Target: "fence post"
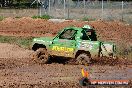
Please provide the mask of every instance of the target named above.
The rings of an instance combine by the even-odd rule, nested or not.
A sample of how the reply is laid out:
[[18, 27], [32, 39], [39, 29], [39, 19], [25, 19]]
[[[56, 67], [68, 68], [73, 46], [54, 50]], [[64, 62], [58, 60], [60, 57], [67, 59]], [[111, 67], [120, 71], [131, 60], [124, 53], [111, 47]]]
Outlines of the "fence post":
[[103, 21], [103, 16], [104, 8], [104, 4], [103, 0], [102, 1], [102, 19]]
[[42, 6], [37, 7], [39, 8], [39, 16], [42, 16], [41, 10], [42, 12], [41, 7]]
[[40, 13], [39, 10], [40, 12], [40, 7], [38, 6], [38, 2], [37, 0], [37, 5], [38, 15], [39, 17]]
[[66, 6], [65, 8], [66, 3], [65, 0], [64, 1], [64, 19], [65, 17], [65, 12]]
[[77, 2], [77, 7], [79, 7], [79, 0]]
[[86, 13], [85, 8], [85, 0], [83, 0], [84, 4], [84, 17], [85, 15], [85, 11]]
[[124, 11], [123, 13], [124, 7], [124, 2], [122, 0], [122, 22], [123, 20], [123, 15]]
[[68, 12], [67, 17], [68, 20], [70, 17], [70, 0], [68, 0], [67, 4], [68, 2], [67, 7], [68, 9], [66, 10], [68, 10], [67, 14]]
[[50, 12], [50, 0], [49, 1], [49, 14]]

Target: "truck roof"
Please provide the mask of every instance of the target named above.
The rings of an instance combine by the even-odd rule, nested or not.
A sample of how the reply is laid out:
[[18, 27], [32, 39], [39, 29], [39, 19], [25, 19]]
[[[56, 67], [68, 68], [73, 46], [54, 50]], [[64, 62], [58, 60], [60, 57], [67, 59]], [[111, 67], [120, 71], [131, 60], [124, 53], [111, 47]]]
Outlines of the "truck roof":
[[90, 29], [77, 27], [66, 27], [65, 30], [71, 29], [75, 30], [79, 30], [79, 31], [83, 30], [90, 31], [96, 31], [94, 29]]
[[68, 27], [64, 29], [66, 30], [70, 29], [77, 30], [85, 30], [83, 28], [77, 27]]

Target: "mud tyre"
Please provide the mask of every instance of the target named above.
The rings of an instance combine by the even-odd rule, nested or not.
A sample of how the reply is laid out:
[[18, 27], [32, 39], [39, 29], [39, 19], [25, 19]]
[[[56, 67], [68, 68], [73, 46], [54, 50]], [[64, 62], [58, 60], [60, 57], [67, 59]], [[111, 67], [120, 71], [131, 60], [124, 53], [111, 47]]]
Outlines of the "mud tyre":
[[85, 53], [81, 54], [76, 58], [76, 64], [83, 65], [87, 65], [91, 63], [91, 59], [89, 55]]
[[41, 64], [44, 64], [48, 63], [49, 57], [49, 55], [46, 49], [44, 48], [40, 48], [38, 49], [34, 52], [32, 56], [34, 61]]

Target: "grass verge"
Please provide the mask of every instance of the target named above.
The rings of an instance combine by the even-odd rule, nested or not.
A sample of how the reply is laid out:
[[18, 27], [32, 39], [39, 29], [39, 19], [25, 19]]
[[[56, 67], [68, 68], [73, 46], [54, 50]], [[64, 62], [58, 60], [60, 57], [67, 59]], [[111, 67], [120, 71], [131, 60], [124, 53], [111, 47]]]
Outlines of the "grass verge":
[[84, 17], [80, 20], [85, 21], [95, 21], [96, 19], [92, 17], [88, 16]]
[[1, 21], [5, 18], [3, 16], [0, 16], [0, 21]]
[[15, 44], [23, 48], [29, 49], [33, 38], [31, 37], [20, 37], [6, 36], [0, 36], [0, 43], [4, 43]]
[[49, 16], [51, 15], [44, 14], [46, 15], [38, 16], [32, 16], [33, 19], [37, 19], [38, 18], [43, 19], [47, 19], [47, 20], [53, 17]]

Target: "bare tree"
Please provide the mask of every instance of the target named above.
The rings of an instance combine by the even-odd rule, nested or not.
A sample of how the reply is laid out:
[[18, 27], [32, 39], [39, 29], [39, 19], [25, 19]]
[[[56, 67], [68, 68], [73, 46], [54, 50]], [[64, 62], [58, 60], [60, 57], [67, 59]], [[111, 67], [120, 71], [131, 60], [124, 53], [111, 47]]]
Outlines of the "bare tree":
[[0, 0], [0, 6], [3, 7], [8, 7], [12, 5], [13, 4], [13, 0]]

